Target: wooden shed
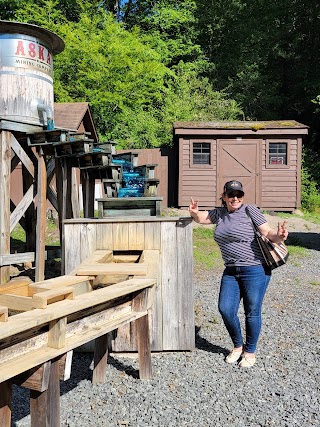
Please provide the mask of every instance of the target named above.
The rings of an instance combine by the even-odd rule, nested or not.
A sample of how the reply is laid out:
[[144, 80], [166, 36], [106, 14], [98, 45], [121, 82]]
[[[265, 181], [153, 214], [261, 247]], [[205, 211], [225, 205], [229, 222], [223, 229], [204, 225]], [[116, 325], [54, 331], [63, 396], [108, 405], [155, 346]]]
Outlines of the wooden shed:
[[205, 209], [221, 205], [220, 197], [225, 182], [235, 179], [241, 181], [245, 189], [246, 203], [255, 204], [263, 210], [278, 211], [292, 211], [300, 207], [302, 139], [308, 132], [308, 127], [295, 121], [270, 121], [256, 122], [243, 121], [239, 122], [174, 122], [174, 131], [175, 143], [178, 147], [179, 169], [178, 198], [178, 207], [183, 208], [189, 207], [190, 197], [198, 198], [200, 207]]

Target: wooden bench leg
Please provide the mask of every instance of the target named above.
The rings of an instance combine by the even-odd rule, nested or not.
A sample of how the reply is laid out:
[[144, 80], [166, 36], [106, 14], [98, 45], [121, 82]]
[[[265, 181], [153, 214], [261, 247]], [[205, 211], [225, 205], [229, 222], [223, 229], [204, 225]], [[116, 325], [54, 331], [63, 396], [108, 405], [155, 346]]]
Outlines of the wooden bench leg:
[[135, 319], [135, 324], [136, 330], [139, 361], [139, 375], [140, 379], [152, 379], [151, 355], [151, 351], [149, 333], [149, 328], [148, 315], [146, 315], [136, 320]]
[[47, 404], [47, 417], [48, 427], [60, 427], [60, 376], [59, 363], [60, 357], [59, 357], [51, 361], [51, 369], [49, 382], [49, 386], [47, 391], [48, 395]]
[[30, 390], [30, 409], [31, 423], [31, 427], [48, 427], [47, 418], [47, 409], [48, 389], [42, 392], [34, 390]]
[[5, 381], [5, 382], [0, 383], [0, 426], [3, 427], [10, 427], [11, 425], [11, 413], [12, 391], [12, 385], [9, 381]]
[[108, 334], [99, 337], [95, 339], [94, 354], [94, 365], [92, 381], [93, 384], [97, 384], [105, 382], [106, 372], [107, 367], [108, 347]]

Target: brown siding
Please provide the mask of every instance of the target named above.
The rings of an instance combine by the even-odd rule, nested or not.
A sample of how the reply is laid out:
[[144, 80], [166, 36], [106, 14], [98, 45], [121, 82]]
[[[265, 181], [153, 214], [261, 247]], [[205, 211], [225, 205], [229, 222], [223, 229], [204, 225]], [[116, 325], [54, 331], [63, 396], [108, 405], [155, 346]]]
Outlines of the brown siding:
[[[185, 208], [189, 206], [191, 197], [199, 199], [200, 206], [203, 208], [207, 208], [215, 206], [216, 194], [216, 163], [217, 159], [216, 154], [216, 140], [212, 139], [189, 139], [181, 140], [180, 145], [180, 153], [179, 166], [180, 170], [179, 177], [179, 192], [178, 207]], [[197, 141], [202, 142], [211, 142], [211, 163], [209, 166], [205, 165], [192, 165], [192, 153], [191, 151], [192, 143]]]
[[[289, 150], [288, 155], [288, 167], [278, 167], [268, 168], [267, 161], [268, 163], [267, 140], [263, 140], [262, 161], [262, 191], [261, 208], [268, 210], [277, 210], [275, 209], [293, 210], [300, 205], [300, 199], [298, 195], [298, 141], [295, 139], [291, 139], [281, 138], [281, 140], [288, 143]], [[298, 198], [299, 203], [296, 202]], [[269, 141], [273, 141], [270, 138]]]

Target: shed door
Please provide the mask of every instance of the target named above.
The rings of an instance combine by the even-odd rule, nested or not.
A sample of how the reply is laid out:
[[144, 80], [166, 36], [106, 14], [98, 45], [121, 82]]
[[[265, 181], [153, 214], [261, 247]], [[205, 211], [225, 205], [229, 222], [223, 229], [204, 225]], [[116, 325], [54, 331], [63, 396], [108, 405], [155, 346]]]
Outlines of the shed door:
[[218, 140], [217, 178], [217, 205], [220, 205], [220, 199], [224, 184], [230, 180], [239, 180], [243, 185], [245, 193], [245, 203], [260, 205], [261, 187], [261, 182], [260, 178], [261, 174], [261, 141], [257, 140]]

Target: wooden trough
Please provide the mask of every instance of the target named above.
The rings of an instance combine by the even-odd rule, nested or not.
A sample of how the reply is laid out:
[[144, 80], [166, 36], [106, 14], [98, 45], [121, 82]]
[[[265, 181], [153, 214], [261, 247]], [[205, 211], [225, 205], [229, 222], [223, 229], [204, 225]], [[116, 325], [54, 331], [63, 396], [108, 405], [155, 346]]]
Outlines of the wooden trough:
[[[133, 322], [136, 342], [139, 356], [140, 378], [151, 379], [151, 358], [148, 315], [152, 305], [156, 278], [147, 277], [148, 266], [143, 262], [133, 262], [132, 257], [114, 257], [110, 250], [94, 252], [69, 275], [34, 283], [7, 284], [1, 287], [0, 296], [0, 423], [1, 427], [9, 427], [11, 423], [11, 407], [12, 383], [18, 384], [30, 389], [30, 405], [31, 423], [33, 427], [60, 426], [60, 390], [59, 381], [70, 377], [72, 350], [90, 341], [95, 340], [93, 383], [103, 382], [105, 378], [108, 349], [108, 333], [126, 324]], [[124, 274], [126, 280], [121, 280]]]
[[[195, 349], [194, 301], [193, 278], [193, 261], [192, 222], [190, 217], [124, 216], [95, 219], [82, 218], [76, 219], [69, 219], [64, 221], [65, 248], [64, 259], [67, 274], [74, 271], [76, 267], [97, 250], [109, 250], [116, 257], [136, 257], [138, 262], [144, 262], [147, 266], [147, 278], [157, 278], [157, 284], [155, 289], [154, 302], [149, 321], [152, 351], [188, 351]], [[136, 351], [136, 345], [131, 327], [128, 325], [122, 328], [118, 329], [112, 340], [111, 350], [121, 352]], [[120, 274], [122, 280], [126, 277]], [[90, 274], [95, 272], [90, 270]]]

